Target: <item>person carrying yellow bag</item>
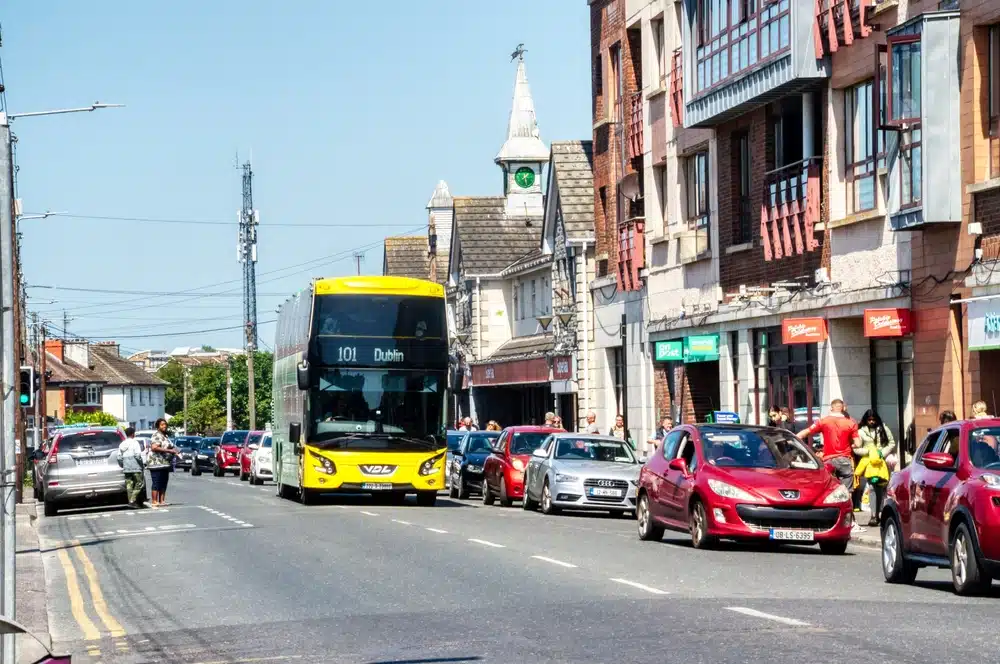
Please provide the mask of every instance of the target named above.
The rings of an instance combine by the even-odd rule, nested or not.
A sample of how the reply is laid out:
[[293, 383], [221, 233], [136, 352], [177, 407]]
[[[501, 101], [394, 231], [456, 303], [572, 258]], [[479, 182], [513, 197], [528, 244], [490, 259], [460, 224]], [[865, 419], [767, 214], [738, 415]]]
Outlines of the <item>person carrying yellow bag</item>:
[[882, 452], [876, 445], [867, 445], [867, 453], [858, 463], [854, 473], [856, 486], [860, 483], [860, 478], [863, 476], [866, 483], [870, 485], [875, 497], [872, 507], [871, 516], [868, 526], [878, 526], [880, 513], [890, 475], [889, 469], [883, 457]]

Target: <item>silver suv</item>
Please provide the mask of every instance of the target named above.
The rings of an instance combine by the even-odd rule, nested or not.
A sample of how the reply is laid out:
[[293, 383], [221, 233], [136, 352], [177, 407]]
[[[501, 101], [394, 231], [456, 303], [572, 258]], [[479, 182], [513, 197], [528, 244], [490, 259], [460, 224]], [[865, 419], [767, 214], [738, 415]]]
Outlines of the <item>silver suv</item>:
[[110, 496], [120, 496], [123, 502], [127, 502], [124, 472], [118, 464], [118, 449], [125, 436], [120, 429], [112, 427], [90, 427], [57, 434], [44, 450], [44, 456], [37, 462], [36, 469], [38, 485], [46, 516], [55, 516], [61, 504], [71, 502], [85, 504], [106, 499]]

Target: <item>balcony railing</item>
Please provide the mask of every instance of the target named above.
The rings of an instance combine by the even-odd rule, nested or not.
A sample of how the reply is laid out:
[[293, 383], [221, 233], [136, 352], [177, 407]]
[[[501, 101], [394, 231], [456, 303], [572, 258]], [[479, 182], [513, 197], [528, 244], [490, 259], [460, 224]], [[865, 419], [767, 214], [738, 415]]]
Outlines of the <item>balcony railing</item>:
[[618, 226], [619, 241], [618, 254], [618, 270], [617, 278], [619, 291], [633, 291], [642, 289], [640, 271], [645, 267], [645, 258], [644, 254], [645, 246], [644, 235], [645, 219], [641, 217], [634, 217], [621, 222]]
[[631, 95], [629, 102], [628, 131], [628, 150], [629, 158], [633, 159], [642, 157], [644, 150], [643, 133], [644, 129], [643, 118], [643, 96], [640, 91]]
[[817, 156], [766, 173], [761, 214], [761, 236], [766, 261], [779, 260], [794, 253], [799, 254], [817, 249], [820, 245], [814, 234], [814, 227], [820, 220], [821, 183], [820, 179], [822, 159]]
[[683, 64], [682, 49], [679, 48], [673, 51], [670, 79], [670, 107], [671, 115], [674, 127], [678, 128], [683, 126]]
[[866, 15], [867, 8], [874, 6], [874, 0], [816, 0], [816, 20], [814, 26], [816, 57], [821, 59], [825, 55], [837, 52], [840, 46], [850, 46], [855, 40], [868, 37], [873, 32]]

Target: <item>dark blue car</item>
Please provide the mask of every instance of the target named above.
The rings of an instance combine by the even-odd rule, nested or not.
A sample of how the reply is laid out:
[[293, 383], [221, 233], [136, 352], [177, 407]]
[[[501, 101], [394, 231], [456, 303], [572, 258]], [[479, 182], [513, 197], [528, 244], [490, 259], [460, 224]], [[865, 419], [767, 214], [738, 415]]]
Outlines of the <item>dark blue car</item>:
[[482, 492], [483, 464], [492, 451], [493, 446], [502, 433], [498, 431], [475, 431], [467, 433], [453, 454], [454, 459], [450, 471], [450, 497], [464, 499], [468, 498], [471, 491]]

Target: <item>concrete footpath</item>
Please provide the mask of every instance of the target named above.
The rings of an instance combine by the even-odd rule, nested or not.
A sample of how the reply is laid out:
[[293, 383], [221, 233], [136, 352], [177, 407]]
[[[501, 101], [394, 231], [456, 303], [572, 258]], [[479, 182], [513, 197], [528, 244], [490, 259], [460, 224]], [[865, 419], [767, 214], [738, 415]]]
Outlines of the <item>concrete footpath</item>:
[[880, 526], [867, 526], [871, 515], [868, 510], [862, 509], [862, 512], [855, 512], [855, 521], [864, 528], [864, 532], [852, 534], [851, 543], [855, 545], [876, 548], [881, 548], [881, 541]]
[[[39, 542], [37, 527], [37, 505], [34, 499], [26, 496], [23, 503], [16, 505], [16, 620], [24, 626], [47, 647], [51, 647], [51, 638], [49, 632], [45, 575]], [[18, 639], [18, 664], [37, 661], [45, 652], [37, 642], [26, 635], [20, 635]]]

